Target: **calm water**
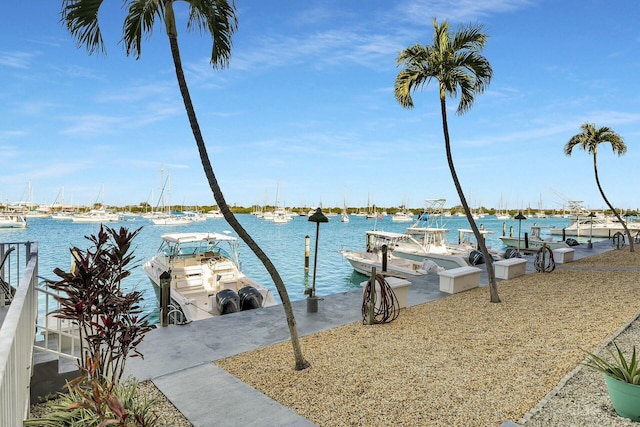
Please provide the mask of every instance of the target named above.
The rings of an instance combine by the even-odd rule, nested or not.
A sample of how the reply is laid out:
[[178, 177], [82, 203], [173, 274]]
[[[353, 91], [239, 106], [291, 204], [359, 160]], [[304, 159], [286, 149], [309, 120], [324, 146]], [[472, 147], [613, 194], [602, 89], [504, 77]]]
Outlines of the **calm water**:
[[[290, 298], [295, 301], [304, 299], [304, 285], [312, 283], [316, 224], [309, 222], [306, 216], [296, 217], [287, 224], [276, 224], [248, 215], [238, 215], [238, 220], [271, 259], [285, 282]], [[339, 216], [335, 216], [327, 223], [320, 224], [316, 280], [316, 295], [321, 296], [357, 289], [365, 277], [355, 272], [347, 261], [338, 253], [342, 249], [365, 250], [365, 231], [374, 229], [388, 231], [403, 232], [411, 223], [393, 223], [389, 215], [380, 220], [351, 216], [349, 223], [342, 223]], [[98, 233], [100, 225], [73, 223], [67, 220], [41, 219], [28, 219], [28, 228], [21, 230], [0, 229], [0, 241], [5, 242], [37, 241], [39, 245], [39, 275], [48, 278], [55, 278], [52, 272], [56, 266], [68, 271], [71, 264], [70, 247], [75, 246], [86, 249], [89, 243], [84, 236]], [[139, 266], [133, 269], [124, 286], [130, 289], [136, 288], [144, 293], [144, 307], [153, 322], [157, 322], [157, 305], [152, 287], [140, 265], [154, 255], [161, 242], [160, 236], [166, 232], [196, 231], [215, 232], [232, 231], [223, 219], [214, 219], [181, 226], [157, 226], [146, 220], [139, 218], [133, 221], [108, 224], [115, 229], [124, 226], [131, 229], [142, 227], [142, 231], [134, 241], [136, 262]], [[269, 287], [278, 300], [278, 294], [266, 270], [249, 249], [241, 242], [240, 255], [243, 271], [249, 276]], [[502, 242], [497, 238], [502, 234], [503, 226], [508, 232], [512, 226], [514, 235], [518, 234], [518, 220], [499, 220], [492, 216], [488, 216], [476, 222], [495, 233], [486, 240], [495, 249], [503, 248]], [[532, 219], [522, 221], [522, 235], [534, 224], [561, 227], [569, 226], [569, 220], [560, 218]], [[452, 217], [444, 224], [450, 231], [448, 237], [451, 242], [458, 242], [457, 228], [470, 228], [466, 218]], [[304, 273], [305, 239], [307, 235], [311, 237], [310, 272]]]

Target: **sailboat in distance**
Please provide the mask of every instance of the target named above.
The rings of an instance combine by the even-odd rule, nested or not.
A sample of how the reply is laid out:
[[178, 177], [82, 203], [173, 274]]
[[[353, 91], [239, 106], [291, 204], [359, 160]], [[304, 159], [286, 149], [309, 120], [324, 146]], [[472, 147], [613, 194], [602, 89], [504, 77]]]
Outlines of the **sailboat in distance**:
[[347, 211], [346, 196], [347, 195], [345, 195], [343, 203], [343, 208], [341, 214], [341, 222], [345, 223], [349, 222], [349, 215]]

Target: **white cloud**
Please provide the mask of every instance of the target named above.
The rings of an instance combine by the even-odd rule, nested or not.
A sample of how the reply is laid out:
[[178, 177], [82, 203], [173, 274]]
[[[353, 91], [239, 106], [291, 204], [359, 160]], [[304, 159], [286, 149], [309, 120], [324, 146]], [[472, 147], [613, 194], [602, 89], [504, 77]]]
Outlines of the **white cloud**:
[[0, 53], [0, 66], [19, 69], [27, 69], [31, 67], [32, 61], [36, 55], [26, 52], [8, 52], [4, 51]]

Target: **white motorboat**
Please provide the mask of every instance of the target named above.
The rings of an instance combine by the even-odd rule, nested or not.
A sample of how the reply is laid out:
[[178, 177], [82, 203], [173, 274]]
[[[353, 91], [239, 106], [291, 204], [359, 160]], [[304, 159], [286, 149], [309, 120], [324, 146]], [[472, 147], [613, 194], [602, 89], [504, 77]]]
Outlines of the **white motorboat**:
[[183, 215], [166, 214], [163, 214], [150, 217], [149, 218], [154, 225], [173, 226], [178, 225], [182, 225], [191, 224], [195, 221], [193, 219], [187, 216]]
[[51, 219], [60, 220], [66, 220], [70, 221], [74, 218], [72, 217], [76, 214], [74, 212], [66, 211], [61, 211], [53, 213], [50, 216]]
[[[449, 230], [443, 226], [442, 217], [442, 210], [446, 199], [426, 199], [425, 204], [425, 210], [419, 217], [418, 221], [413, 225], [407, 228], [406, 233], [419, 243], [418, 248], [414, 245], [398, 247], [393, 251], [396, 256], [418, 262], [429, 260], [446, 269], [450, 269], [485, 263], [482, 254], [477, 250], [477, 246], [473, 241], [474, 233], [468, 229], [459, 229], [459, 243], [455, 244], [448, 242], [446, 236]], [[492, 254], [493, 259], [501, 259], [500, 255], [495, 250]], [[490, 234], [488, 230], [480, 230], [483, 235]]]
[[[372, 270], [375, 266], [377, 274], [401, 278], [406, 278], [433, 273], [442, 270], [434, 263], [427, 260], [415, 261], [408, 259], [395, 256], [393, 252], [398, 248], [403, 247], [412, 247], [419, 251], [421, 249], [420, 244], [407, 234], [381, 231], [366, 231], [366, 251], [362, 252], [347, 250], [341, 250], [340, 252], [343, 256], [351, 264], [355, 271], [368, 276], [372, 275]], [[384, 253], [383, 248], [386, 244], [386, 270], [383, 270], [383, 261]]]
[[25, 216], [16, 213], [6, 212], [2, 212], [0, 215], [0, 228], [27, 228], [27, 222]]
[[542, 236], [542, 227], [538, 226], [531, 226], [529, 233], [526, 233], [524, 237], [520, 238], [516, 236], [500, 236], [501, 241], [508, 247], [513, 247], [522, 249], [537, 250], [546, 245], [548, 248], [552, 249], [567, 248], [571, 246], [564, 241], [555, 240], [551, 237], [546, 237]]
[[391, 221], [394, 222], [414, 222], [414, 217], [412, 213], [404, 206], [402, 206], [400, 210], [399, 210], [391, 216]]
[[[584, 237], [610, 238], [619, 232], [625, 234], [624, 226], [616, 220], [611, 219], [602, 215], [589, 216], [585, 215], [573, 220], [571, 224], [564, 228], [554, 227], [556, 228], [550, 228], [549, 233], [553, 235]], [[640, 232], [640, 225], [636, 223], [627, 223], [627, 226], [632, 234], [635, 235]]]
[[445, 236], [449, 230], [445, 228], [433, 227], [413, 227], [407, 228], [406, 233], [419, 243], [419, 247], [413, 246], [404, 246], [396, 249], [394, 252], [396, 256], [417, 262], [421, 262], [427, 260], [434, 262], [439, 266], [447, 270], [455, 268], [468, 266], [472, 264], [469, 260], [470, 251], [476, 249], [459, 246], [450, 245]]
[[205, 221], [207, 220], [207, 216], [199, 211], [183, 211], [181, 215], [178, 216], [183, 216], [190, 220], [192, 222], [200, 222]]
[[292, 215], [286, 210], [282, 208], [276, 208], [273, 213], [273, 217], [270, 219], [276, 224], [285, 224], [292, 220], [293, 219], [293, 215]]
[[144, 264], [143, 269], [151, 281], [158, 296], [160, 296], [161, 276], [166, 271], [170, 276], [170, 285], [171, 307], [169, 313], [173, 323], [184, 323], [213, 317], [219, 315], [262, 307], [276, 305], [273, 293], [264, 286], [254, 281], [242, 273], [238, 259], [238, 243], [236, 238], [225, 234], [201, 232], [194, 233], [170, 233], [162, 235], [162, 243], [156, 255]]
[[95, 223], [118, 222], [121, 220], [120, 214], [116, 212], [110, 210], [102, 209], [93, 209], [85, 213], [73, 215], [71, 219], [75, 223]]
[[224, 218], [224, 217], [222, 213], [219, 209], [213, 209], [205, 214], [205, 217], [208, 219], [220, 219]]

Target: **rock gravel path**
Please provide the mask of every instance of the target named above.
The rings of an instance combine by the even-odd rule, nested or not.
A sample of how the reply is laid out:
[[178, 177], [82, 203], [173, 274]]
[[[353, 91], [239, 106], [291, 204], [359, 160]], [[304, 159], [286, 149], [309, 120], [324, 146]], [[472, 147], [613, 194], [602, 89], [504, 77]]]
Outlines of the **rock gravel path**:
[[506, 420], [513, 420], [526, 426], [579, 426], [633, 425], [616, 415], [610, 405], [602, 376], [579, 367], [585, 358], [584, 350], [595, 351], [621, 331], [620, 343], [626, 348], [640, 343], [637, 318], [640, 307], [640, 256], [626, 250], [608, 252], [559, 267], [553, 273], [535, 273], [499, 283], [500, 304], [490, 304], [487, 286], [402, 310], [396, 321], [382, 325], [350, 324], [302, 338], [302, 349], [312, 368], [298, 372], [293, 370], [291, 344], [286, 342], [221, 360], [216, 363], [243, 381], [320, 426], [470, 426], [498, 426]]

